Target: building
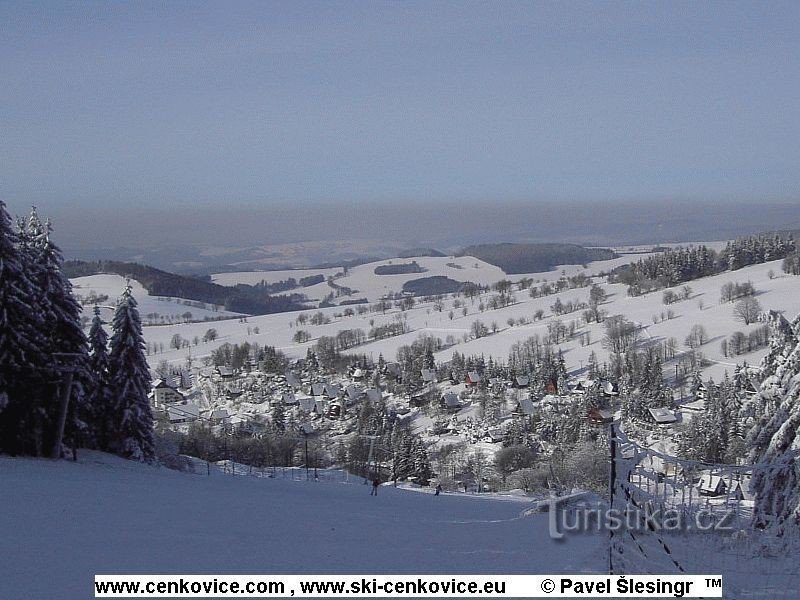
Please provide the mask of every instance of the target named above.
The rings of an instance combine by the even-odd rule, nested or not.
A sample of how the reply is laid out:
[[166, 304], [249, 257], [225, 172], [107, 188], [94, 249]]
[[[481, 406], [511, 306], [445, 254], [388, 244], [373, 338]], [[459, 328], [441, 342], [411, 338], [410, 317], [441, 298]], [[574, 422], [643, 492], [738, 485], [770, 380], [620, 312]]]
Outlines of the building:
[[157, 379], [152, 382], [152, 395], [154, 408], [162, 408], [171, 403], [181, 402], [185, 399], [178, 391], [178, 390], [162, 379]]

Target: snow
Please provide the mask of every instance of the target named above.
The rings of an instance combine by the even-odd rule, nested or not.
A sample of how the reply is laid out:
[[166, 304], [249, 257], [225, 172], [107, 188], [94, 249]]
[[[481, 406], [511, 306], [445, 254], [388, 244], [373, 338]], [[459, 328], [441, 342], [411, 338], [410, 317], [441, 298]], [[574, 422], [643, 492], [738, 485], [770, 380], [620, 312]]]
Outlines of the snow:
[[[187, 312], [192, 313], [192, 320], [200, 321], [211, 319], [238, 317], [240, 313], [235, 313], [222, 310], [213, 310], [213, 306], [202, 303], [202, 307], [197, 306], [197, 302], [179, 298], [155, 296], [150, 296], [146, 289], [136, 280], [129, 280], [133, 294], [137, 301], [143, 324], [147, 325], [150, 319], [148, 315], [157, 314], [159, 319], [163, 318], [167, 320], [178, 321], [183, 321], [182, 315]], [[75, 278], [70, 280], [73, 285], [74, 293], [78, 296], [86, 298], [91, 294], [108, 296], [108, 300], [100, 303], [101, 315], [104, 321], [110, 321], [116, 301], [122, 294], [129, 282], [123, 276], [112, 274], [99, 274], [90, 276]], [[84, 307], [85, 314], [89, 314], [92, 309], [92, 304]]]
[[[732, 373], [738, 361], [757, 365], [766, 352], [766, 347], [737, 357], [723, 357], [720, 342], [738, 329], [746, 334], [762, 324], [743, 325], [734, 318], [733, 304], [719, 304], [719, 290], [724, 283], [752, 281], [758, 293], [756, 297], [765, 311], [771, 309], [796, 314], [798, 279], [782, 273], [779, 260], [689, 282], [693, 291], [690, 299], [667, 306], [663, 305], [661, 290], [635, 298], [627, 297], [625, 285], [605, 283], [605, 278], [596, 278], [608, 295], [608, 301], [600, 307], [610, 315], [621, 314], [644, 327], [644, 341], [664, 341], [675, 337], [679, 352], [685, 352], [684, 340], [694, 325], [702, 324], [706, 329], [709, 341], [698, 349], [710, 362], [703, 375], [719, 381], [726, 371]], [[517, 303], [504, 308], [479, 312], [480, 300], [486, 301], [494, 292], [486, 293], [473, 301], [461, 298], [468, 310], [466, 317], [452, 307], [453, 298], [446, 299], [443, 312], [435, 312], [432, 304], [418, 301], [415, 307], [403, 313], [410, 331], [403, 335], [372, 342], [350, 349], [354, 353], [363, 353], [376, 359], [381, 352], [387, 360], [394, 360], [398, 347], [411, 343], [422, 334], [438, 336], [444, 342], [449, 336], [455, 344], [437, 353], [437, 361], [448, 361], [454, 351], [506, 360], [511, 345], [535, 335], [546, 336], [548, 324], [557, 319], [567, 324], [572, 320], [580, 320], [580, 311], [556, 317], [549, 308], [558, 297], [563, 302], [588, 300], [588, 287], [532, 299], [526, 290], [513, 290]], [[212, 350], [225, 343], [253, 342], [277, 347], [291, 357], [303, 357], [320, 336], [335, 336], [340, 330], [358, 328], [368, 332], [371, 327], [390, 323], [402, 313], [393, 307], [385, 315], [374, 313], [350, 317], [335, 317], [342, 307], [320, 309], [331, 319], [331, 323], [317, 326], [295, 324], [297, 313], [282, 313], [248, 318], [243, 323], [237, 318], [211, 323], [184, 323], [145, 328], [147, 342], [162, 343], [167, 351], [149, 356], [152, 366], [163, 360], [182, 364], [186, 359], [189, 351], [168, 349], [171, 337], [178, 332], [185, 339], [201, 338], [210, 326], [220, 333], [217, 341], [191, 346], [191, 355], [195, 360], [209, 356]], [[475, 273], [463, 279], [477, 279], [479, 274], [485, 283], [498, 276], [495, 267], [481, 265], [475, 270], [475, 260], [469, 257], [453, 258], [420, 257], [414, 260], [431, 271], [425, 274], [377, 276], [374, 267], [387, 261], [355, 267], [348, 276], [337, 280], [337, 284], [354, 287], [373, 297], [382, 295], [385, 286], [392, 287], [404, 280], [435, 274], [442, 269], [460, 273]], [[591, 344], [581, 347], [578, 337], [561, 344], [568, 369], [572, 375], [580, 375], [587, 365], [590, 353], [594, 351], [601, 363], [608, 357], [601, 344], [605, 326], [593, 323], [578, 330], [590, 334]], [[638, 254], [590, 264], [586, 270], [579, 266], [570, 267], [567, 273], [582, 272], [595, 275], [614, 264], [630, 262]], [[464, 341], [476, 319], [488, 326], [497, 322], [498, 333], [474, 340]], [[545, 312], [544, 320], [508, 327], [508, 319], [531, 318], [538, 308]], [[291, 339], [299, 327], [313, 336], [309, 342], [297, 345]], [[155, 299], [142, 297], [142, 316], [162, 303]], [[463, 271], [445, 266], [452, 261], [465, 263]], [[661, 320], [660, 315], [668, 310], [674, 311], [674, 318]], [[538, 277], [559, 278], [561, 271], [553, 271]], [[666, 362], [665, 375], [675, 370], [671, 362]], [[768, 276], [770, 270], [777, 275], [772, 280]], [[448, 313], [452, 310], [455, 316], [450, 321]], [[395, 263], [412, 260], [395, 259]]]
[[547, 514], [531, 514], [532, 499], [513, 495], [480, 497], [457, 494], [433, 495], [431, 490], [408, 491], [384, 485], [375, 499], [357, 477], [348, 484], [226, 476], [214, 470], [211, 476], [179, 473], [86, 451], [77, 463], [0, 457], [0, 504], [0, 529], [7, 534], [0, 537], [0, 597], [32, 600], [58, 598], [91, 598], [93, 574], [157, 573], [368, 574], [413, 573], [602, 573], [606, 565], [605, 536], [588, 534], [557, 543], [548, 537]]

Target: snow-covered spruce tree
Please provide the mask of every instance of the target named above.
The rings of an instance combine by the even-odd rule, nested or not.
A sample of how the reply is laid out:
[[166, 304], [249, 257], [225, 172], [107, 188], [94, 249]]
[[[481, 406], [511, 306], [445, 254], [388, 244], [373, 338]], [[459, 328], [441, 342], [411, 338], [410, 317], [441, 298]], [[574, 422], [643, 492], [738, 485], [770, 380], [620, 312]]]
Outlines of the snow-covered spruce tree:
[[108, 335], [104, 329], [99, 308], [95, 306], [93, 319], [89, 334], [90, 356], [89, 369], [92, 376], [87, 390], [86, 401], [86, 420], [89, 426], [88, 428], [93, 437], [93, 443], [99, 449], [108, 451], [113, 429], [113, 418], [114, 398], [113, 389], [110, 378], [108, 347]]
[[0, 201], [0, 452], [17, 453], [39, 453], [43, 450], [41, 436], [36, 434], [43, 429], [37, 423], [41, 416], [31, 394], [34, 389], [41, 389], [45, 380], [43, 370], [47, 363], [41, 345], [44, 319], [39, 307], [32, 299], [37, 296], [34, 283], [29, 277], [26, 258], [22, 255], [19, 234], [14, 230], [4, 202]]
[[[52, 227], [49, 222], [42, 222], [34, 208], [21, 235], [28, 254], [37, 292], [37, 303], [44, 315], [46, 328], [40, 342], [40, 348], [50, 357], [58, 352], [71, 355], [70, 362], [74, 372], [70, 394], [69, 411], [63, 440], [74, 448], [82, 446], [93, 437], [87, 426], [87, 407], [85, 401], [85, 388], [89, 385], [90, 379], [87, 340], [81, 325], [81, 307], [72, 292], [72, 286], [62, 269], [63, 257], [59, 248], [51, 240]], [[60, 389], [57, 396], [52, 389], [45, 389], [40, 408], [44, 413], [47, 433], [45, 437], [48, 448], [52, 445], [58, 416]], [[56, 380], [63, 376], [49, 362], [47, 372]]]
[[115, 428], [112, 432], [111, 447], [116, 453], [128, 458], [149, 463], [155, 459], [153, 420], [148, 394], [151, 380], [145, 356], [141, 323], [136, 301], [132, 294], [131, 286], [128, 286], [118, 302], [112, 324], [111, 348], [109, 358], [109, 366], [112, 387], [115, 398], [112, 420]]
[[[776, 339], [762, 365], [764, 372], [769, 374], [762, 382], [760, 390], [751, 403], [743, 408], [754, 422], [746, 438], [750, 461], [768, 466], [754, 472], [751, 485], [757, 497], [754, 509], [754, 523], [761, 527], [773, 527], [782, 532], [789, 525], [800, 526], [800, 417], [800, 322], [797, 318], [791, 325], [792, 335], [787, 335], [786, 323], [774, 315], [770, 315], [771, 327], [777, 334]], [[781, 338], [784, 342], [783, 349], [779, 348]]]

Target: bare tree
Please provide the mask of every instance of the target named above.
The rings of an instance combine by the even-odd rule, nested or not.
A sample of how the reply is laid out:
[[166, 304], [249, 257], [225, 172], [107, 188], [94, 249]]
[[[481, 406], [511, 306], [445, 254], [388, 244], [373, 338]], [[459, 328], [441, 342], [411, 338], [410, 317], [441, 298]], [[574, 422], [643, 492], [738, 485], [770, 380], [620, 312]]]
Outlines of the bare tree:
[[762, 309], [760, 304], [756, 298], [749, 296], [738, 301], [734, 307], [734, 316], [746, 325], [748, 325], [756, 321]]

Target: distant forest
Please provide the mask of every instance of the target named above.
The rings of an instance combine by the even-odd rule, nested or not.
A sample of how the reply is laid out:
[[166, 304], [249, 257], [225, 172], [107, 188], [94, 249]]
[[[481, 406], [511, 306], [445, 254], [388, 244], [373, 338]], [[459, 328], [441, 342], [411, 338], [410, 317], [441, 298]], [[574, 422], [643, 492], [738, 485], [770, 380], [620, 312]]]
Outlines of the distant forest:
[[403, 286], [402, 291], [406, 293], [410, 293], [416, 296], [428, 296], [450, 294], [460, 292], [464, 286], [464, 283], [449, 278], [444, 276], [433, 276], [407, 281]]
[[613, 259], [617, 256], [612, 250], [599, 248], [587, 248], [573, 244], [546, 243], [536, 244], [526, 244], [500, 243], [469, 246], [460, 253], [461, 256], [473, 256], [483, 261], [498, 267], [508, 274], [517, 274], [541, 272], [548, 271], [559, 265], [574, 264], [584, 264], [592, 261]]
[[415, 260], [410, 263], [391, 264], [376, 266], [373, 272], [377, 275], [393, 275], [404, 274], [423, 273], [426, 269], [422, 268]]
[[224, 306], [226, 310], [254, 315], [301, 310], [308, 308], [305, 304], [306, 297], [300, 294], [280, 295], [272, 296], [261, 286], [252, 286], [241, 284], [231, 287], [218, 285], [202, 279], [174, 274], [145, 265], [134, 263], [111, 261], [86, 262], [82, 261], [69, 261], [64, 264], [65, 274], [71, 278], [107, 273], [128, 277], [137, 281], [153, 296], [161, 296], [176, 297]]

